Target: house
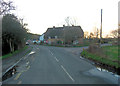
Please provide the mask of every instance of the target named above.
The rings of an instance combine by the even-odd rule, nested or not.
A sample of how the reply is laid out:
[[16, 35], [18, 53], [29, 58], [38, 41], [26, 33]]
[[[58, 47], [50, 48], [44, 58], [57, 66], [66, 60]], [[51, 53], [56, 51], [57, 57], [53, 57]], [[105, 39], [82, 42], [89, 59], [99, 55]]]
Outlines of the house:
[[47, 40], [49, 44], [71, 44], [75, 43], [76, 44], [75, 42], [77, 41], [77, 43], [80, 43], [81, 41], [82, 38], [83, 40], [84, 33], [81, 27], [79, 26], [69, 26], [57, 27], [53, 26], [52, 28], [48, 28], [47, 31], [46, 31], [44, 36], [45, 40]]
[[44, 41], [44, 33], [39, 37], [39, 41]]

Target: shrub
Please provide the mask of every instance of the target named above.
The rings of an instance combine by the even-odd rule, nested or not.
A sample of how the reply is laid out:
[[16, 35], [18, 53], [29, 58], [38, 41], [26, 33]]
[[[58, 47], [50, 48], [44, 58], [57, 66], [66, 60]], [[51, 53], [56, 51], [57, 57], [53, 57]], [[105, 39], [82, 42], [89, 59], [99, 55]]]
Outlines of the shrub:
[[88, 52], [93, 53], [100, 52], [101, 51], [100, 44], [91, 44], [88, 49]]

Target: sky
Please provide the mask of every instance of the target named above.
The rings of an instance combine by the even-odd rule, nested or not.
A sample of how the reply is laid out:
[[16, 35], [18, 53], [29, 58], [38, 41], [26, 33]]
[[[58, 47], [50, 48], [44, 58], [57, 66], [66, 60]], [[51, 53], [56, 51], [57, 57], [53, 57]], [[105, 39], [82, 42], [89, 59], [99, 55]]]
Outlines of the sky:
[[[118, 15], [120, 15], [120, 1], [118, 4]], [[120, 16], [118, 16], [118, 22], [120, 28]]]
[[47, 29], [47, 28], [55, 26], [58, 27], [64, 26], [62, 25], [65, 24], [65, 18], [67, 17], [74, 18], [76, 21], [77, 22], [76, 25], [78, 25], [82, 27], [83, 31], [93, 32], [94, 27], [96, 27], [99, 29], [100, 29], [101, 17], [101, 9], [103, 9], [103, 36], [109, 33], [110, 31], [118, 28], [118, 3], [120, 0], [11, 0], [13, 1], [16, 8], [15, 14], [21, 18], [23, 18], [25, 23], [28, 23], [28, 27], [32, 33], [43, 34]]

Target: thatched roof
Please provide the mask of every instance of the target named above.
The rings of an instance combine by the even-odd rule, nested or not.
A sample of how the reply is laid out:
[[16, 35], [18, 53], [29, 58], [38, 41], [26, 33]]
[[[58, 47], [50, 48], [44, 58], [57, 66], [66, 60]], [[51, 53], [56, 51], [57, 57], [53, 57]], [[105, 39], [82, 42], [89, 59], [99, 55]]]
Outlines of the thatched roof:
[[45, 33], [45, 39], [48, 39], [48, 37], [53, 37], [57, 36], [59, 38], [65, 37], [69, 38], [73, 37], [71, 38], [76, 37], [78, 38], [83, 37], [84, 33], [81, 27], [79, 26], [65, 26], [63, 27], [58, 27], [48, 28], [46, 32]]
[[63, 35], [63, 27], [58, 27], [54, 28], [48, 28], [46, 32], [45, 33], [45, 38], [59, 36], [57, 37], [62, 37]]

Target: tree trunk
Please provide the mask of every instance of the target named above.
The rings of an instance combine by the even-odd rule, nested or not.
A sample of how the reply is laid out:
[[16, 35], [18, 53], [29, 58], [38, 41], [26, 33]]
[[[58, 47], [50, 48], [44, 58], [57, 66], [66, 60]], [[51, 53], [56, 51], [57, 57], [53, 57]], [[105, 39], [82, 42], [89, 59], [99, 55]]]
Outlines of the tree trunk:
[[20, 48], [18, 43], [17, 49], [19, 50]]
[[9, 41], [10, 49], [11, 54], [12, 52], [12, 47], [11, 38]]
[[14, 44], [13, 42], [12, 48], [12, 52], [14, 52]]

